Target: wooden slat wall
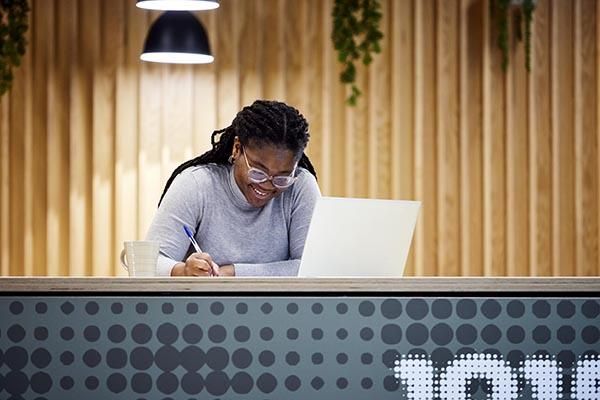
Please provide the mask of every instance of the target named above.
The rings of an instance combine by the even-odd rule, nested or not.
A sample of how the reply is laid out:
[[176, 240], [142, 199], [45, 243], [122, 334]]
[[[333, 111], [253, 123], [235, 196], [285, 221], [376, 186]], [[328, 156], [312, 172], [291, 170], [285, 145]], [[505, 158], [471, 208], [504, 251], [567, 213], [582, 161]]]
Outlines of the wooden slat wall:
[[600, 4], [595, 0], [538, 0], [533, 25], [531, 72], [526, 72], [524, 46], [511, 38], [509, 69], [503, 72], [488, 0], [382, 0], [383, 51], [368, 68], [359, 65], [357, 80], [363, 95], [355, 109], [344, 104], [350, 90], [339, 83], [340, 68], [330, 41], [332, 0], [222, 0], [220, 9], [197, 14], [208, 31], [216, 63], [202, 66], [158, 65], [138, 61], [148, 27], [161, 14], [137, 9], [135, 3], [118, 0], [31, 0], [29, 47], [9, 93], [0, 100], [0, 275], [122, 275], [117, 259], [123, 240], [144, 238], [166, 179], [177, 164], [209, 148], [211, 131], [228, 125], [237, 111], [257, 98], [280, 99], [298, 107], [312, 123], [308, 153], [316, 167], [322, 192], [327, 195], [421, 200], [423, 205], [407, 267], [408, 275], [543, 275], [600, 275], [600, 122]]

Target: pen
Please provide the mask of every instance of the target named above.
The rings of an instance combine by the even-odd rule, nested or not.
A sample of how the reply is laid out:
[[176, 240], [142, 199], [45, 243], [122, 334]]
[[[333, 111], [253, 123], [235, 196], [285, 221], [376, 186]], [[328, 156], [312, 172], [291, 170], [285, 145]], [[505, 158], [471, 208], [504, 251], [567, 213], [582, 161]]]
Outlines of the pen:
[[[197, 253], [201, 253], [202, 252], [191, 230], [188, 226], [184, 225], [183, 227], [186, 234], [186, 235], [192, 244], [194, 248]], [[218, 266], [213, 262], [211, 266], [211, 269], [212, 275], [218, 275]]]

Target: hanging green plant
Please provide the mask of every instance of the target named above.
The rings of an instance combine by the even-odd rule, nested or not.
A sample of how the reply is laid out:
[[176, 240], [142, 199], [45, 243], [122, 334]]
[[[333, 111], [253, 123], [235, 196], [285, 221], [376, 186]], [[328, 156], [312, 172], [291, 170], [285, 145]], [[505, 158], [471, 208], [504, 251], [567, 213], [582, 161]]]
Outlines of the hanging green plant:
[[21, 58], [25, 53], [27, 43], [26, 38], [26, 33], [28, 29], [28, 13], [30, 9], [27, 0], [0, 0], [0, 96], [7, 92], [11, 86], [13, 78], [12, 68], [20, 66]]
[[356, 85], [356, 71], [355, 60], [361, 60], [364, 65], [369, 65], [373, 58], [372, 54], [381, 52], [380, 41], [384, 36], [379, 29], [379, 24], [382, 16], [381, 7], [379, 0], [335, 0], [332, 15], [333, 21], [332, 40], [335, 48], [338, 53], [338, 61], [343, 64], [344, 68], [340, 75], [341, 82], [351, 85], [351, 93], [347, 100], [348, 104], [355, 105], [361, 92]]
[[536, 0], [490, 0], [490, 13], [495, 22], [497, 30], [497, 45], [502, 53], [502, 70], [507, 71], [509, 60], [509, 15], [514, 12], [513, 16], [515, 36], [519, 42], [523, 41], [525, 48], [525, 66], [527, 71], [531, 71], [531, 28]]

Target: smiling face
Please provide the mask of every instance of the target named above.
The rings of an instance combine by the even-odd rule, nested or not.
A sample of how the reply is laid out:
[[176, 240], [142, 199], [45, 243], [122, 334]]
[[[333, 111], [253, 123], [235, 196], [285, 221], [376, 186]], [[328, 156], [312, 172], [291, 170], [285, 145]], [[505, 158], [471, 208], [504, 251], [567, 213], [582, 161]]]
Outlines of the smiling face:
[[251, 181], [248, 175], [248, 166], [262, 171], [270, 177], [277, 176], [288, 176], [293, 173], [296, 163], [293, 151], [272, 145], [255, 146], [252, 142], [243, 146], [236, 136], [234, 143], [232, 154], [235, 160], [233, 167], [235, 180], [240, 190], [241, 190], [249, 204], [257, 208], [262, 207], [279, 194], [286, 190], [275, 187], [270, 179], [260, 183], [256, 183]]

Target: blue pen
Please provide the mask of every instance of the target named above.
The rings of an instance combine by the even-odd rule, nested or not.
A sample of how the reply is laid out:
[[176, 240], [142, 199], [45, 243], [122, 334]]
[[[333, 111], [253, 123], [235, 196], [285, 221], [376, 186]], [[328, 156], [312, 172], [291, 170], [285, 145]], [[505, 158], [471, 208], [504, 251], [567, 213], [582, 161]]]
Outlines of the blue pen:
[[200, 253], [202, 252], [198, 244], [195, 239], [193, 234], [190, 228], [185, 225], [183, 227], [186, 234], [193, 246], [196, 252]]
[[[195, 239], [193, 234], [191, 230], [188, 226], [184, 225], [183, 227], [186, 234], [192, 244], [194, 248], [197, 253], [201, 253], [202, 252], [196, 240]], [[211, 268], [212, 266], [212, 275], [218, 275], [218, 266], [213, 262]]]

